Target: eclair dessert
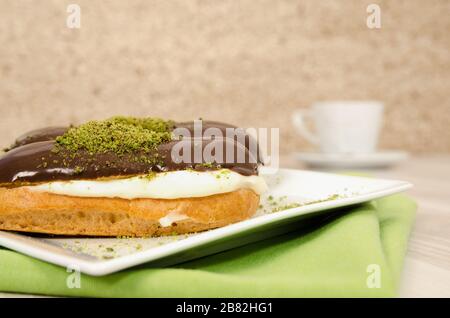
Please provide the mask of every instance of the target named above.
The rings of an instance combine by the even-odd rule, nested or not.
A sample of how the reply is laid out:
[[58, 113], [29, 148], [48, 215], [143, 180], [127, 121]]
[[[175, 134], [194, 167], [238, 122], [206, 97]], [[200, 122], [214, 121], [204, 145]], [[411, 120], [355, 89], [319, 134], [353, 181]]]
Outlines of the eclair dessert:
[[[204, 136], [205, 131], [223, 132], [236, 127], [218, 122], [202, 121], [202, 136], [176, 135], [175, 131], [193, 133], [196, 128], [193, 121], [181, 123], [154, 118], [114, 117], [106, 120], [88, 122], [77, 126], [44, 128], [32, 131], [18, 138], [14, 144], [8, 148], [0, 159], [0, 230], [5, 230], [63, 235], [104, 236], [154, 236], [190, 233], [220, 227], [247, 219], [255, 213], [259, 204], [260, 194], [266, 190], [264, 179], [258, 175], [259, 157], [250, 146], [251, 137], [243, 132], [236, 134], [236, 138]], [[224, 161], [216, 160], [218, 150], [223, 150]]]

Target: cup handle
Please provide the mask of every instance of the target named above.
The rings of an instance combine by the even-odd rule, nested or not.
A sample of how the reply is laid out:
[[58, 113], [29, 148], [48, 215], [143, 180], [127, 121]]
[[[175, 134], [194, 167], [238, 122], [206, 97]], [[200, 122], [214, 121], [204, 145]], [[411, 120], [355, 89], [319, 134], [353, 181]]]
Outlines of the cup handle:
[[316, 145], [318, 144], [318, 137], [310, 131], [307, 127], [305, 123], [305, 120], [312, 117], [312, 114], [310, 110], [306, 109], [302, 110], [298, 110], [292, 114], [292, 122], [298, 133], [302, 136], [308, 141], [313, 144]]

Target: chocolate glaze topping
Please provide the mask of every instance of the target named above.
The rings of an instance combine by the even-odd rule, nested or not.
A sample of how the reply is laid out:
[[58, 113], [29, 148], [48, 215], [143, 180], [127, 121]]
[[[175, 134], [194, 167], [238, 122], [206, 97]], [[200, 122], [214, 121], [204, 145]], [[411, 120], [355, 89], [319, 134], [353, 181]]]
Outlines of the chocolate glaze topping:
[[[63, 180], [93, 179], [115, 177], [124, 177], [149, 173], [191, 169], [199, 171], [227, 168], [243, 175], [256, 175], [258, 167], [257, 157], [248, 150], [249, 141], [251, 137], [245, 134], [245, 144], [229, 138], [222, 138], [193, 140], [189, 138], [162, 143], [153, 151], [149, 153], [133, 153], [119, 155], [113, 152], [90, 154], [83, 150], [79, 150], [74, 154], [67, 151], [54, 151], [55, 138], [65, 133], [69, 127], [50, 127], [33, 131], [21, 136], [5, 155], [0, 158], [0, 186], [14, 187], [37, 182], [43, 182]], [[215, 160], [211, 161], [207, 158], [195, 156], [204, 151], [206, 147], [210, 149], [222, 149], [223, 153], [222, 160]], [[216, 122], [203, 121], [203, 131], [211, 127], [220, 129], [225, 136], [225, 129], [234, 126]], [[193, 122], [176, 123], [174, 128], [183, 127], [193, 132]], [[235, 156], [228, 155], [234, 160], [225, 160], [227, 154], [232, 149]], [[240, 152], [245, 153], [244, 160], [236, 155]], [[175, 146], [177, 151], [171, 151]], [[145, 160], [136, 160], [138, 158]]]
[[15, 142], [9, 149], [10, 150], [26, 144], [42, 141], [54, 140], [58, 136], [63, 135], [70, 127], [47, 127], [44, 128], [33, 130], [26, 133], [17, 138]]

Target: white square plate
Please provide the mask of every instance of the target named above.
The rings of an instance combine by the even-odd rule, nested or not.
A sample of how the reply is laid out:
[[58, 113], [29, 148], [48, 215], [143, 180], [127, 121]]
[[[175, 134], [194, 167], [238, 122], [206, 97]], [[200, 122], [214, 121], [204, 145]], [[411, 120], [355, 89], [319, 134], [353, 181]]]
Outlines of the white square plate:
[[409, 182], [356, 177], [299, 170], [281, 169], [275, 174], [264, 174], [264, 168], [261, 172], [269, 186], [269, 191], [261, 199], [261, 205], [255, 216], [247, 220], [216, 229], [200, 233], [156, 238], [91, 238], [38, 236], [12, 232], [0, 231], [0, 245], [48, 262], [78, 270], [90, 275], [101, 276], [125, 269], [137, 265], [150, 262], [152, 266], [165, 266], [179, 263], [291, 231], [305, 223], [310, 217], [331, 209], [357, 204], [406, 190], [412, 186]]

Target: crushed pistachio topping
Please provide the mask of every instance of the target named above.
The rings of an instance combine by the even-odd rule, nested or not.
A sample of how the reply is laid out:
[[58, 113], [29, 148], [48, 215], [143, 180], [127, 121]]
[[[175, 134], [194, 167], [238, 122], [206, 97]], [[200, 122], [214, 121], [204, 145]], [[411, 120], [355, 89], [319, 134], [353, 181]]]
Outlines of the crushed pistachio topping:
[[195, 166], [195, 168], [206, 169], [220, 169], [221, 167], [221, 165], [215, 162], [205, 162], [203, 163], [197, 163]]
[[338, 194], [334, 194], [322, 199], [309, 201], [305, 202], [289, 202], [287, 196], [275, 197], [271, 195], [268, 196], [263, 204], [260, 204], [258, 208], [264, 214], [278, 212], [298, 207], [319, 203], [329, 201], [344, 197]]
[[171, 140], [171, 131], [173, 127], [173, 122], [164, 120], [157, 118], [138, 118], [118, 116], [109, 119], [98, 121], [91, 121], [76, 127], [71, 128], [63, 135], [56, 138], [56, 145], [54, 150], [58, 152], [61, 148], [73, 152], [80, 150], [84, 150], [91, 154], [111, 152], [121, 155], [137, 151], [148, 152], [155, 149], [160, 144]]
[[230, 178], [230, 175], [231, 171], [227, 169], [223, 169], [221, 170], [216, 174], [216, 178], [219, 179], [223, 178], [228, 179]]
[[209, 168], [211, 168], [215, 165], [211, 162], [204, 162], [206, 163], [202, 163], [196, 164], [200, 167]]
[[293, 202], [295, 203], [291, 203], [279, 206], [272, 208], [272, 211], [270, 212], [277, 212], [293, 208], [301, 206], [301, 204], [299, 203]]
[[171, 120], [165, 120], [158, 118], [146, 117], [148, 118], [141, 118], [121, 116], [116, 116], [109, 119], [117, 123], [121, 123], [129, 125], [138, 126], [143, 128], [149, 130], [162, 133], [170, 131], [174, 128], [174, 122]]
[[84, 170], [84, 168], [79, 166], [76, 166], [74, 169], [74, 173], [77, 174], [79, 174], [83, 172]]
[[150, 181], [151, 180], [152, 180], [158, 176], [159, 174], [155, 172], [151, 171], [150, 172], [143, 176], [142, 177]]

